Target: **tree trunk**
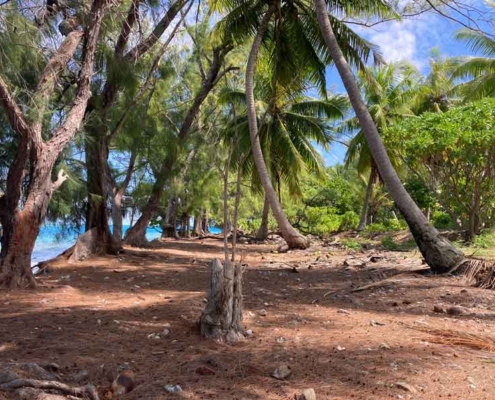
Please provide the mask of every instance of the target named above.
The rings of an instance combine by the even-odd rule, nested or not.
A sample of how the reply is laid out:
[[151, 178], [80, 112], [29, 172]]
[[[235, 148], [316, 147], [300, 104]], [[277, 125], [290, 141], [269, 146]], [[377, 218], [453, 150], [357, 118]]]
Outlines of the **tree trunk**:
[[176, 196], [171, 196], [168, 201], [168, 203], [165, 217], [161, 225], [162, 233], [161, 238], [171, 237], [176, 237], [176, 213], [178, 204], [178, 200]]
[[258, 240], [263, 241], [267, 239], [268, 237], [268, 222], [270, 207], [267, 196], [265, 194], [264, 201], [264, 202], [262, 214], [261, 224], [257, 233], [256, 238]]
[[369, 180], [367, 186], [363, 207], [358, 228], [357, 229], [359, 233], [364, 230], [367, 224], [369, 206], [373, 191], [373, 188], [375, 180], [375, 170], [372, 166], [370, 173]]
[[205, 234], [206, 234], [210, 233], [209, 226], [209, 216], [207, 208], [204, 212], [202, 220], [202, 229], [204, 233]]
[[198, 213], [195, 217], [194, 221], [193, 232], [193, 236], [195, 236], [199, 237], [204, 235], [204, 233], [202, 229], [202, 224], [201, 213]]
[[259, 28], [252, 45], [246, 69], [246, 80], [245, 87], [249, 127], [253, 158], [255, 162], [256, 168], [269, 203], [280, 230], [289, 248], [299, 248], [304, 249], [309, 246], [309, 241], [292, 227], [285, 214], [278, 199], [270, 178], [262, 153], [259, 136], [254, 93], [254, 79], [255, 69], [259, 51], [263, 37], [268, 27], [271, 18], [275, 11], [275, 6], [271, 5], [265, 14]]
[[112, 214], [113, 230], [113, 237], [116, 242], [120, 242], [122, 238], [123, 226], [122, 203], [123, 193], [117, 192], [113, 198]]
[[207, 304], [200, 317], [200, 327], [201, 335], [206, 338], [234, 343], [244, 338], [244, 327], [242, 321], [243, 306], [242, 301], [242, 268], [240, 264], [234, 264], [228, 260], [223, 264], [217, 259], [213, 259], [211, 267], [211, 278]]
[[447, 239], [443, 238], [435, 228], [431, 225], [405, 189], [391, 163], [377, 129], [362, 98], [358, 85], [349, 65], [345, 59], [336, 39], [328, 17], [325, 0], [314, 0], [319, 25], [330, 54], [341, 77], [356, 115], [358, 118], [375, 163], [388, 191], [410, 227], [411, 232], [426, 262], [434, 272], [442, 273], [448, 271], [459, 263], [464, 257], [463, 253], [450, 243]]

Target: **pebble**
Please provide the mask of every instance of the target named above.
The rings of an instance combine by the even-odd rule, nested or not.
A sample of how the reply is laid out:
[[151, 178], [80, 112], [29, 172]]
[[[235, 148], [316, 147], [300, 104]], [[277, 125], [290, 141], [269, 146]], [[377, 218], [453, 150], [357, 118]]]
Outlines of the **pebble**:
[[176, 384], [168, 384], [163, 387], [163, 390], [168, 393], [178, 393], [183, 391], [182, 387], [180, 385]]
[[381, 345], [380, 343], [379, 349], [386, 350], [392, 349], [391, 348], [388, 344], [384, 343], [382, 343]]
[[275, 369], [271, 376], [275, 378], [275, 379], [284, 380], [290, 377], [292, 373], [292, 372], [291, 368], [287, 365], [281, 365]]
[[170, 330], [166, 328], [162, 331], [162, 335], [164, 336], [168, 336], [170, 334]]
[[463, 307], [459, 306], [452, 306], [447, 309], [447, 313], [450, 315], [456, 316], [465, 314], [465, 310]]
[[337, 351], [342, 351], [346, 350], [346, 348], [342, 346], [338, 345], [336, 348]]
[[350, 315], [351, 313], [347, 310], [343, 309], [339, 309], [337, 312], [337, 313], [342, 314]]
[[285, 342], [285, 338], [284, 337], [280, 337], [276, 339], [277, 343], [278, 343], [280, 344]]
[[267, 311], [264, 309], [262, 309], [258, 311], [258, 313], [259, 315], [265, 317], [263, 316], [267, 316]]
[[433, 310], [434, 312], [439, 313], [446, 313], [446, 309], [442, 305], [436, 304], [435, 306], [434, 304]]

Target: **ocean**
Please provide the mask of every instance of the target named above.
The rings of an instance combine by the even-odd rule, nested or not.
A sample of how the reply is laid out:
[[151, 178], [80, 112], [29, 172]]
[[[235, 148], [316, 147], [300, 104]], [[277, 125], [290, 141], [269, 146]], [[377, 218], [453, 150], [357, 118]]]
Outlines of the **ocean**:
[[[81, 233], [75, 232], [62, 234], [62, 231], [60, 227], [54, 224], [47, 224], [42, 226], [41, 230], [36, 242], [32, 257], [32, 265], [36, 265], [38, 263], [55, 257], [74, 244], [80, 234], [84, 233], [84, 231], [80, 232]], [[161, 237], [161, 232], [155, 228], [149, 227], [146, 234], [147, 239], [151, 241], [152, 240]], [[210, 227], [210, 232], [216, 234], [221, 232], [221, 230], [215, 227]], [[130, 227], [125, 225], [123, 228], [124, 233]]]

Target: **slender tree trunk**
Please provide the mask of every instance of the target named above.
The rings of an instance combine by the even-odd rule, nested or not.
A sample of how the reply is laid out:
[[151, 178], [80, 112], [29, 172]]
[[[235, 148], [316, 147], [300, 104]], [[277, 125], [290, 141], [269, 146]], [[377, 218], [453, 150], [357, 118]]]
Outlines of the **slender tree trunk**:
[[[233, 224], [232, 247], [232, 252], [231, 261], [235, 263], [236, 252], [236, 248], [238, 229], [238, 219], [239, 209], [241, 197], [241, 192], [242, 170], [241, 165], [238, 165], [237, 173], [236, 190], [234, 207], [233, 218]], [[238, 154], [240, 154], [239, 147], [239, 139], [238, 142]]]
[[328, 17], [326, 5], [324, 0], [314, 0], [317, 16], [321, 31], [329, 51], [349, 96], [350, 101], [357, 116], [380, 175], [397, 206], [403, 215], [420, 250], [427, 263], [434, 272], [444, 273], [457, 265], [464, 257], [463, 253], [454, 246], [446, 239], [442, 237], [439, 233], [428, 221], [422, 212], [412, 199], [405, 189], [391, 163], [377, 129], [362, 98], [358, 85], [349, 65], [345, 59], [337, 41]]
[[202, 223], [201, 212], [200, 211], [195, 217], [193, 229], [193, 236], [197, 236], [199, 237], [203, 235], [204, 233], [202, 229]]
[[209, 226], [209, 214], [207, 209], [205, 209], [204, 212], [202, 222], [203, 222], [203, 226], [202, 228], [204, 233], [206, 234], [210, 233]]
[[370, 173], [369, 180], [367, 186], [363, 207], [358, 228], [358, 233], [364, 230], [367, 224], [369, 206], [372, 196], [376, 173], [375, 172], [375, 168], [372, 167]]
[[267, 239], [268, 237], [268, 222], [270, 207], [266, 193], [264, 197], [264, 202], [262, 214], [261, 224], [257, 233], [256, 238], [258, 240], [263, 241]]
[[123, 224], [122, 205], [123, 193], [117, 192], [113, 199], [112, 213], [113, 229], [113, 236], [114, 240], [120, 242], [122, 238]]
[[282, 234], [289, 248], [299, 248], [303, 249], [309, 247], [309, 241], [292, 227], [284, 212], [278, 199], [270, 178], [262, 153], [259, 136], [254, 93], [254, 77], [257, 59], [263, 37], [268, 27], [270, 20], [277, 8], [272, 4], [263, 18], [252, 45], [246, 69], [246, 81], [245, 86], [249, 127], [253, 158], [263, 187], [269, 203]]

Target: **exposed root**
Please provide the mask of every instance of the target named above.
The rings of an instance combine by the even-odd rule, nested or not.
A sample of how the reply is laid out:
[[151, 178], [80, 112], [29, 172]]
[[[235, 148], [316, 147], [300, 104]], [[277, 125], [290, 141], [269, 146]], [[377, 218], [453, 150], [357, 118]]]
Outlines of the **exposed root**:
[[489, 337], [456, 331], [445, 329], [431, 329], [415, 327], [412, 329], [414, 329], [427, 333], [435, 337], [429, 341], [435, 343], [449, 345], [454, 345], [467, 347], [476, 350], [483, 350], [491, 352], [495, 352], [495, 339]]
[[56, 390], [64, 394], [91, 399], [92, 400], [99, 400], [98, 392], [94, 386], [90, 384], [80, 387], [72, 387], [63, 383], [55, 381], [47, 381], [31, 379], [17, 379], [1, 385], [0, 386], [0, 390], [16, 390], [16, 389], [29, 387], [44, 390]]
[[495, 263], [480, 259], [471, 258], [463, 260], [455, 266], [449, 271], [449, 274], [458, 275], [463, 275], [466, 279], [469, 285], [484, 289], [495, 289]]

